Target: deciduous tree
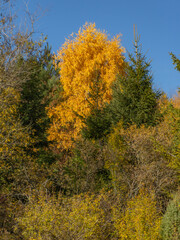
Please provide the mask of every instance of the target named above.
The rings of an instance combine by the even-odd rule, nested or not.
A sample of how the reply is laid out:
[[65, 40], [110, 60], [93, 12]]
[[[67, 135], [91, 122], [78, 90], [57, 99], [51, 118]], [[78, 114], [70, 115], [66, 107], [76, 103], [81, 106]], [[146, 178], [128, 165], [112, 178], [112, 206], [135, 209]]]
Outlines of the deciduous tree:
[[[107, 34], [96, 29], [94, 24], [87, 24], [76, 34], [68, 38], [55, 57], [55, 66], [60, 68], [61, 81], [63, 88], [63, 99], [61, 99], [58, 105], [49, 109], [49, 115], [53, 122], [49, 130], [49, 140], [53, 140], [56, 141], [58, 149], [62, 147], [66, 149], [70, 148], [75, 140], [79, 137], [80, 131], [83, 126], [83, 122], [81, 116], [89, 116], [93, 104], [98, 104], [98, 108], [102, 107], [103, 103], [108, 102], [111, 98], [111, 86], [114, 81], [117, 73], [122, 74], [123, 70], [124, 60], [123, 54], [124, 50], [121, 46], [119, 36], [118, 36], [109, 41]], [[102, 98], [94, 100], [91, 96], [96, 78], [95, 78], [98, 70], [101, 82], [97, 85], [99, 93]]]

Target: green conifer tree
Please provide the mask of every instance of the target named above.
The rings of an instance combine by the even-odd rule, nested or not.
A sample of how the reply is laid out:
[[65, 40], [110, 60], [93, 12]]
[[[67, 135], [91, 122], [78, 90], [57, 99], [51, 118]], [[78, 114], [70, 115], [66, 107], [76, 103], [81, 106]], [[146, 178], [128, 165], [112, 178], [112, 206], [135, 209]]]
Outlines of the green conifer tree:
[[[172, 52], [170, 53], [173, 63], [174, 66], [175, 64], [175, 69], [180, 72], [180, 59], [178, 59]], [[179, 93], [180, 92], [180, 88], [178, 88]]]
[[171, 57], [173, 61], [173, 65], [175, 65], [175, 70], [176, 68], [179, 72], [180, 70], [180, 59], [179, 59], [172, 53], [170, 53]]
[[180, 198], [179, 194], [176, 194], [173, 200], [171, 201], [170, 202], [163, 217], [161, 225], [161, 235], [163, 240], [176, 240], [180, 239]]
[[26, 65], [30, 66], [31, 72], [29, 78], [22, 86], [21, 96], [21, 100], [19, 110], [23, 124], [26, 126], [30, 126], [32, 130], [32, 137], [35, 137], [35, 147], [40, 150], [37, 153], [38, 158], [45, 159], [42, 161], [50, 161], [52, 160], [48, 153], [43, 149], [48, 148], [49, 144], [47, 140], [46, 133], [47, 128], [49, 127], [50, 121], [49, 117], [47, 115], [47, 108], [50, 103], [54, 101], [56, 96], [60, 94], [61, 89], [59, 80], [58, 75], [58, 71], [54, 68], [53, 64], [52, 59], [51, 49], [48, 44], [47, 44], [39, 56], [32, 56], [26, 60]]
[[146, 60], [146, 56], [142, 54], [141, 47], [139, 44], [139, 38], [137, 37], [134, 44], [134, 54], [128, 54], [129, 58], [129, 61], [126, 65], [126, 73], [123, 77], [122, 75], [117, 77], [117, 80], [113, 87], [113, 98], [111, 103], [109, 107], [111, 112], [112, 118], [114, 124], [121, 120], [123, 121], [125, 126], [132, 124], [136, 124], [138, 127], [143, 124], [148, 125], [154, 125], [159, 117], [157, 106], [157, 101], [160, 96], [160, 92], [153, 89], [152, 82], [152, 75], [150, 71], [150, 66], [151, 62]]
[[111, 123], [111, 117], [108, 110], [107, 104], [104, 103], [102, 99], [102, 89], [101, 89], [103, 85], [101, 81], [100, 75], [98, 70], [96, 70], [96, 72], [93, 87], [92, 85], [91, 90], [89, 93], [89, 99], [91, 100], [87, 100], [91, 109], [91, 113], [88, 117], [84, 116], [85, 117], [80, 116], [85, 124], [85, 126], [82, 130], [82, 134], [84, 138], [91, 139], [101, 139], [108, 134], [110, 129]]

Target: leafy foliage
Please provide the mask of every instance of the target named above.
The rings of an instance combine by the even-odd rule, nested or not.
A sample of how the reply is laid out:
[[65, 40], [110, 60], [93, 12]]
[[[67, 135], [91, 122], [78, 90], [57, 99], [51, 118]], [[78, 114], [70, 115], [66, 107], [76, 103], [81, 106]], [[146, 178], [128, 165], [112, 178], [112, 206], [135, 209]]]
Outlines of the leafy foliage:
[[117, 211], [119, 211], [119, 209], [116, 210], [114, 214], [115, 226], [117, 230], [119, 239], [124, 239], [143, 240], [159, 239], [159, 235], [160, 221], [161, 219], [156, 209], [156, 203], [153, 197], [147, 193], [143, 190], [141, 190], [140, 194], [132, 199], [128, 201], [127, 206], [125, 213], [120, 216], [120, 217], [121, 218], [117, 217]]
[[78, 195], [70, 199], [63, 199], [60, 195], [58, 200], [55, 198], [46, 196], [42, 194], [38, 197], [38, 201], [32, 197], [29, 203], [26, 207], [23, 216], [18, 218], [18, 224], [22, 231], [23, 238], [28, 240], [33, 239], [43, 240], [50, 239], [90, 239], [100, 239], [97, 237], [99, 234], [99, 225], [102, 220], [103, 222], [103, 212], [100, 206], [101, 195], [100, 197], [91, 196], [87, 195]]
[[[111, 86], [117, 73], [122, 73], [123, 71], [124, 59], [122, 55], [124, 49], [120, 45], [120, 40], [118, 36], [111, 40], [108, 41], [107, 34], [96, 29], [94, 24], [86, 24], [78, 33], [67, 40], [62, 47], [55, 58], [56, 59], [55, 66], [60, 68], [61, 81], [63, 88], [63, 101], [58, 105], [49, 109], [49, 116], [54, 121], [49, 130], [49, 140], [57, 141], [57, 147], [67, 149], [71, 147], [74, 141], [78, 138], [80, 131], [84, 124], [79, 116], [89, 116], [91, 109], [89, 102], [93, 105], [94, 103], [94, 98], [89, 97], [92, 93], [91, 89], [98, 86], [98, 90], [101, 96], [101, 100], [99, 103], [99, 99], [96, 99], [96, 104], [98, 101], [98, 106], [101, 107], [103, 103], [108, 102], [111, 98]], [[101, 80], [99, 85], [95, 85], [97, 70], [100, 76], [97, 80]]]

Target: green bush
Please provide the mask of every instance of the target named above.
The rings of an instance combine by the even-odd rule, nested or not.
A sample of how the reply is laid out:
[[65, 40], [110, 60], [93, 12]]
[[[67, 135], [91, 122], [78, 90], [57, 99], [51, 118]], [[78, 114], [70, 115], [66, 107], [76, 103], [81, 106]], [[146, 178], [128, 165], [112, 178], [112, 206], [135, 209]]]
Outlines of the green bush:
[[167, 209], [163, 217], [161, 225], [161, 236], [163, 240], [179, 240], [180, 238], [180, 195], [179, 192], [169, 204], [167, 207]]

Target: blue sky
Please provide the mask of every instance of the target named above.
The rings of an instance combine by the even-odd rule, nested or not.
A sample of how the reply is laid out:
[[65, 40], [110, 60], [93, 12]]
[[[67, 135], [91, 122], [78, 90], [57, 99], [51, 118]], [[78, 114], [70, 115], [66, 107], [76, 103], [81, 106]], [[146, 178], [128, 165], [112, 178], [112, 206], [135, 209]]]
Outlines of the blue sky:
[[[164, 91], [171, 97], [175, 94], [178, 87], [180, 87], [180, 73], [175, 70], [168, 52], [172, 52], [180, 58], [180, 0], [152, 0], [150, 1], [142, 0], [61, 0], [29, 0], [29, 8], [32, 12], [40, 8], [39, 12], [44, 12], [36, 24], [36, 29], [48, 36], [48, 41], [55, 53], [61, 46], [69, 35], [73, 32], [77, 32], [79, 28], [87, 22], [96, 23], [96, 27], [101, 30], [105, 30], [109, 35], [111, 37], [120, 33], [122, 34], [122, 46], [131, 53], [134, 39], [133, 32], [133, 23], [137, 26], [139, 36], [140, 34], [143, 53], [147, 53], [147, 58], [152, 60], [152, 69], [154, 86]], [[19, 4], [18, 13], [21, 15], [23, 0], [18, 0]]]

